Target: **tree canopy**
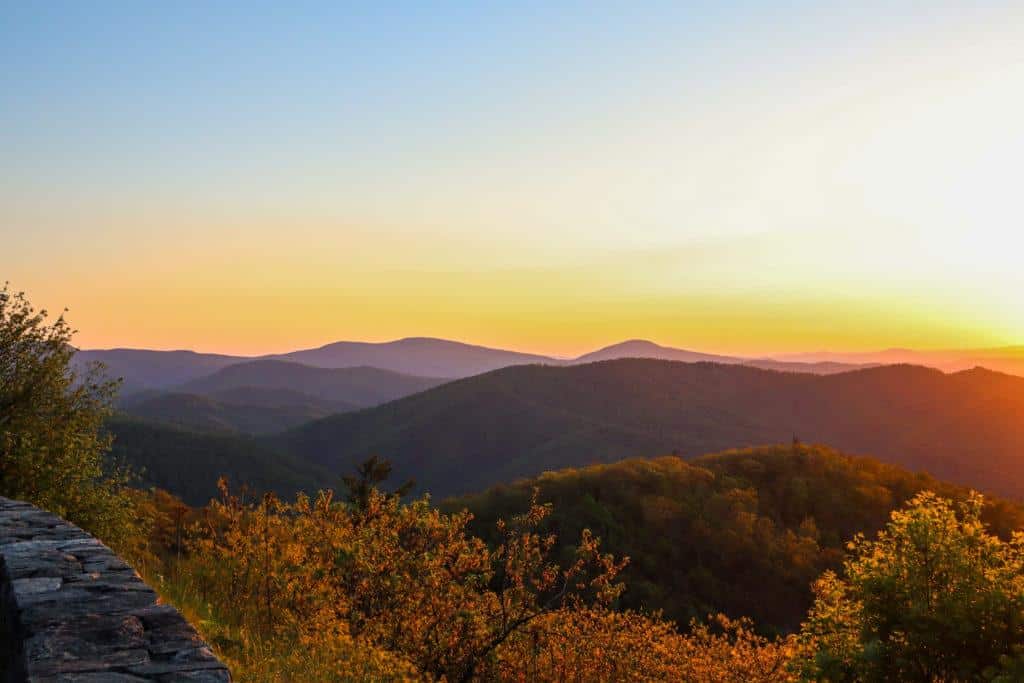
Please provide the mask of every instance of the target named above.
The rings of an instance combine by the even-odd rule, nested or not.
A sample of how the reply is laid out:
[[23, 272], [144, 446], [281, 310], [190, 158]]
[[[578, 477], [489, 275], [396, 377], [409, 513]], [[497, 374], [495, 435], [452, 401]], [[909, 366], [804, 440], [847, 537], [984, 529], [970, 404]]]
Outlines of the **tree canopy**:
[[976, 494], [958, 504], [927, 491], [916, 496], [905, 510], [893, 511], [891, 520], [873, 541], [860, 534], [849, 544], [851, 553], [840, 574], [828, 571], [814, 584], [815, 602], [801, 634], [810, 651], [803, 670], [806, 677], [836, 681], [915, 681], [1020, 680], [1024, 656], [1024, 533], [1016, 532], [1007, 541], [989, 533], [981, 518], [983, 499]]
[[131, 523], [130, 509], [123, 494], [124, 474], [104, 460], [112, 440], [100, 430], [109, 414], [118, 383], [102, 379], [101, 369], [93, 365], [80, 372], [73, 369], [71, 362], [75, 349], [70, 345], [73, 331], [62, 315], [49, 323], [46, 311], [36, 311], [22, 292], [13, 292], [6, 284], [0, 292], [0, 493], [11, 498], [25, 500], [56, 513], [104, 539], [122, 538]]
[[[525, 507], [537, 487], [540, 501], [554, 505], [545, 529], [563, 538], [574, 538], [586, 527], [601, 538], [608, 551], [632, 558], [623, 575], [629, 588], [623, 595], [621, 604], [632, 609], [661, 610], [681, 626], [712, 613], [723, 612], [735, 619], [749, 616], [764, 633], [797, 631], [813, 599], [811, 584], [825, 569], [840, 570], [846, 544], [858, 532], [872, 535], [885, 525], [891, 511], [926, 489], [952, 499], [967, 500], [971, 491], [868, 458], [843, 455], [825, 447], [787, 444], [714, 454], [688, 461], [672, 456], [563, 470], [463, 498], [444, 501], [441, 508], [453, 511], [467, 509], [475, 515], [472, 531], [489, 540], [495, 520]], [[995, 532], [1005, 538], [1024, 525], [1024, 510], [1015, 504], [993, 497], [987, 500], [983, 513]]]

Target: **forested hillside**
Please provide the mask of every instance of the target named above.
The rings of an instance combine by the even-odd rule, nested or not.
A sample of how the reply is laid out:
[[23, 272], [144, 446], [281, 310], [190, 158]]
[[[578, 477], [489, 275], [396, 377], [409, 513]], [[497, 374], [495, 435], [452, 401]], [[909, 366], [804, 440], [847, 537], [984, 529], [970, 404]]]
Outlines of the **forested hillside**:
[[[467, 508], [475, 515], [472, 531], [493, 541], [496, 519], [507, 518], [528, 506], [535, 487], [539, 502], [553, 504], [545, 528], [561, 539], [576, 539], [584, 528], [592, 531], [610, 553], [631, 558], [622, 576], [629, 587], [620, 600], [625, 608], [659, 610], [682, 625], [720, 610], [734, 617], [750, 616], [765, 630], [796, 630], [812, 601], [811, 583], [822, 571], [840, 567], [846, 545], [858, 531], [872, 536], [888, 519], [891, 511], [925, 489], [953, 499], [966, 500], [969, 490], [866, 457], [850, 457], [826, 448], [795, 445], [744, 450], [704, 456], [689, 462], [673, 456], [562, 470], [511, 485], [500, 485], [480, 494], [444, 501], [441, 507], [452, 512]], [[1024, 507], [990, 498], [984, 517], [1003, 538], [1024, 524]], [[571, 555], [571, 542], [564, 540], [560, 550], [564, 560]]]
[[338, 477], [313, 464], [265, 447], [250, 437], [204, 433], [134, 419], [116, 418], [107, 421], [105, 428], [114, 438], [110, 458], [126, 465], [140, 477], [134, 483], [145, 487], [156, 486], [171, 492], [191, 505], [202, 505], [218, 495], [217, 480], [222, 476], [240, 486], [244, 485], [257, 492], [273, 491], [283, 496], [291, 496], [298, 491], [314, 491], [321, 487], [333, 485]]
[[356, 409], [355, 405], [339, 401], [331, 401], [284, 390], [268, 390], [253, 388], [218, 392], [212, 396], [174, 392], [139, 393], [121, 401], [119, 407], [127, 415], [159, 423], [202, 432], [253, 434], [267, 434], [283, 431], [326, 416]]
[[214, 396], [220, 392], [252, 389], [289, 391], [320, 399], [343, 402], [354, 407], [369, 407], [406, 396], [443, 384], [445, 379], [412, 375], [371, 367], [324, 368], [277, 360], [258, 360], [229, 366], [209, 375], [191, 381], [181, 387], [184, 392]]
[[1024, 379], [981, 370], [952, 374], [911, 366], [880, 367], [826, 376], [771, 371], [735, 365], [639, 360], [617, 360], [573, 367], [524, 366], [508, 368], [452, 383], [369, 410], [327, 418], [296, 429], [268, 442], [336, 471], [345, 471], [370, 455], [383, 454], [393, 462], [397, 477], [417, 479], [420, 490], [439, 496], [467, 493], [549, 470], [672, 452], [688, 457], [735, 447], [788, 442], [795, 436], [807, 443], [825, 443], [843, 450], [930, 472], [937, 477], [1013, 497], [1024, 495]]

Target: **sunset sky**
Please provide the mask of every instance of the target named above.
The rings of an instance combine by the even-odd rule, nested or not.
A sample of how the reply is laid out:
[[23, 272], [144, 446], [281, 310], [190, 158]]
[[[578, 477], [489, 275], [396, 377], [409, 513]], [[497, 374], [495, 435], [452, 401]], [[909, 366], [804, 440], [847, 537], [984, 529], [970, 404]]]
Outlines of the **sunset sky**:
[[0, 17], [0, 278], [52, 310], [67, 306], [83, 347], [127, 346], [246, 353], [274, 352], [332, 342], [428, 335], [566, 356], [634, 336], [700, 350], [750, 354], [825, 349], [984, 347], [1024, 343], [1024, 2], [513, 3], [484, 9], [464, 3], [248, 3], [212, 10], [209, 3], [5, 3]]

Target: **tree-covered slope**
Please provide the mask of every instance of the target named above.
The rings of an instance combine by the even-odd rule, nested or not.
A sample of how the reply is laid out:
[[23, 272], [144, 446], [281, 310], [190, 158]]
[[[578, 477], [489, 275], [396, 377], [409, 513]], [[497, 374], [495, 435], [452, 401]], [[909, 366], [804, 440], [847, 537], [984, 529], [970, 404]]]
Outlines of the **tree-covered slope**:
[[110, 457], [128, 465], [142, 476], [139, 485], [154, 486], [167, 490], [193, 505], [201, 505], [218, 496], [217, 479], [225, 475], [235, 488], [245, 485], [258, 492], [274, 491], [283, 496], [290, 496], [300, 490], [312, 492], [320, 488], [333, 486], [337, 477], [306, 461], [278, 452], [248, 437], [202, 433], [131, 419], [118, 418], [108, 421], [106, 428], [114, 435], [114, 443]]
[[248, 391], [229, 390], [210, 396], [172, 392], [138, 395], [122, 402], [122, 410], [130, 416], [198, 431], [222, 433], [265, 434], [279, 432], [328, 415], [354, 410], [356, 406], [339, 401], [329, 401], [293, 392], [255, 389]]
[[336, 471], [348, 471], [369, 455], [380, 454], [393, 462], [396, 477], [417, 479], [419, 489], [441, 496], [465, 493], [549, 470], [665, 453], [693, 456], [730, 448], [791, 441], [795, 435], [807, 443], [822, 443], [932, 473], [942, 478], [1011, 496], [1024, 496], [1024, 379], [980, 370], [947, 375], [939, 371], [910, 366], [881, 367], [827, 376], [769, 371], [745, 366], [633, 359], [603, 362], [573, 367], [530, 366], [512, 367], [451, 383], [373, 409], [329, 417], [272, 438], [273, 444]]
[[[470, 509], [475, 515], [474, 530], [485, 537], [494, 531], [494, 522], [525, 509], [535, 487], [540, 501], [554, 505], [548, 528], [557, 534], [564, 552], [571, 553], [571, 542], [586, 527], [602, 538], [603, 549], [632, 558], [624, 577], [629, 588], [623, 598], [623, 606], [665, 611], [665, 615], [682, 623], [721, 610], [733, 616], [751, 616], [763, 627], [784, 630], [796, 629], [811, 602], [810, 583], [825, 569], [839, 566], [845, 546], [857, 531], [872, 535], [887, 521], [890, 512], [921, 490], [932, 490], [950, 498], [965, 499], [968, 490], [868, 458], [846, 456], [826, 448], [797, 445], [728, 452], [688, 461], [672, 456], [563, 470], [511, 485], [501, 485], [479, 494], [441, 503], [448, 510]], [[1024, 509], [994, 498], [985, 512], [988, 520], [1003, 537], [1024, 525]]]
[[189, 382], [180, 388], [183, 392], [207, 395], [215, 395], [226, 391], [254, 389], [299, 392], [307, 396], [332, 401], [340, 401], [355, 407], [373, 406], [425, 390], [442, 384], [447, 380], [430, 377], [417, 376], [371, 367], [322, 368], [278, 360], [256, 360], [226, 367], [216, 372]]

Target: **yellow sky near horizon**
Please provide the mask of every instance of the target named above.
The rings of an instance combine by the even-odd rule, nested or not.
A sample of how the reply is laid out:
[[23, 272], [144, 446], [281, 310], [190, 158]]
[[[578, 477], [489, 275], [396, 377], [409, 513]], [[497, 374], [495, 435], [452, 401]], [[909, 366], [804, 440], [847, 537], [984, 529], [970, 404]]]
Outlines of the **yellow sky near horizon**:
[[[229, 33], [206, 48], [231, 50], [222, 73], [214, 63], [180, 64], [176, 41], [152, 40], [131, 57], [101, 35], [76, 35], [67, 60], [26, 61], [0, 97], [0, 231], [0, 277], [53, 311], [68, 306], [80, 347], [182, 348], [240, 354], [279, 352], [342, 340], [384, 341], [409, 336], [430, 336], [568, 357], [632, 337], [709, 352], [755, 355], [817, 350], [980, 348], [1024, 344], [1024, 206], [1019, 198], [1024, 158], [1024, 8], [999, 1], [983, 7], [872, 4], [831, 10], [807, 5], [789, 15], [767, 6], [763, 15], [665, 8], [632, 30], [611, 12], [604, 27], [583, 27], [523, 53], [520, 37], [443, 52], [429, 35], [422, 45], [403, 42], [379, 62], [343, 48], [331, 33], [315, 56], [281, 52], [257, 74], [253, 65], [266, 41]], [[560, 25], [523, 16], [528, 35]], [[109, 49], [116, 65], [91, 61], [99, 49]]]

